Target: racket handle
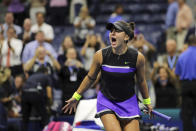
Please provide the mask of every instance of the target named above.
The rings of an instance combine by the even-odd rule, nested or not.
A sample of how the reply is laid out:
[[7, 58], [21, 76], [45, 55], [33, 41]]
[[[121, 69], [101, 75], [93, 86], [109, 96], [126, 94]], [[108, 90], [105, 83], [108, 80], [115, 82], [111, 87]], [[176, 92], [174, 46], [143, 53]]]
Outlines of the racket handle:
[[152, 113], [155, 115], [165, 119], [169, 121], [171, 118], [171, 117], [166, 115], [154, 110], [152, 110]]

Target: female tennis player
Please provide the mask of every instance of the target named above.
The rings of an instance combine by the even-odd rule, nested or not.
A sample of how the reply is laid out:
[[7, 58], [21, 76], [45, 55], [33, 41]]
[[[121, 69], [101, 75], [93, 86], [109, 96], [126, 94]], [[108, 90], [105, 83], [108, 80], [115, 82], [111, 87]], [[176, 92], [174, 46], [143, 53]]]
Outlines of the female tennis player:
[[151, 117], [152, 113], [151, 101], [149, 97], [148, 90], [144, 74], [145, 70], [145, 59], [143, 55], [139, 52], [127, 46], [128, 41], [133, 39], [134, 35], [134, 23], [129, 23], [122, 21], [118, 21], [114, 23], [108, 23], [106, 27], [110, 31], [110, 35], [109, 35], [111, 46], [109, 46], [96, 52], [94, 56], [92, 65], [86, 77], [85, 77], [77, 91], [73, 95], [73, 97], [68, 100], [66, 105], [61, 109], [70, 113], [76, 110], [76, 106], [84, 91], [90, 87], [96, 79], [100, 71], [101, 83], [101, 87], [97, 97], [97, 112], [96, 116], [100, 117], [106, 131], [122, 131], [120, 130], [128, 131], [132, 130], [139, 131], [139, 123], [138, 118], [140, 118], [140, 110], [138, 104], [137, 98], [134, 91], [135, 83], [134, 77], [135, 75], [138, 83], [138, 88], [139, 88], [143, 98], [143, 102], [146, 106], [149, 114]]

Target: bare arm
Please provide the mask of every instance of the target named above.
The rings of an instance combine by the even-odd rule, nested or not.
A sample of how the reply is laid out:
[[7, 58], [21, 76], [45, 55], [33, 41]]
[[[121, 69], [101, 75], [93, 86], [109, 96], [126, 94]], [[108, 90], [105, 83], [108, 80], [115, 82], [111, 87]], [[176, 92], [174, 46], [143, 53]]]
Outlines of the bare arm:
[[26, 63], [24, 65], [24, 71], [27, 72], [32, 69], [33, 66], [35, 62], [37, 57], [36, 58], [36, 54], [33, 58]]
[[[102, 61], [102, 53], [100, 49], [99, 51], [95, 53], [93, 60], [93, 62], [91, 66], [90, 70], [88, 74], [84, 79], [76, 92], [81, 95], [86, 90], [91, 86], [96, 79], [99, 72], [100, 72], [100, 68]], [[76, 111], [76, 108], [78, 101], [73, 97], [71, 98], [67, 101], [64, 102], [68, 103], [61, 109], [65, 111], [63, 112], [65, 113], [69, 111], [70, 114], [72, 111]]]
[[137, 63], [136, 66], [137, 70], [136, 74], [138, 86], [143, 98], [145, 98], [143, 99], [149, 98], [148, 90], [145, 76], [145, 60], [144, 56], [140, 53], [138, 53]]
[[49, 51], [46, 51], [47, 54], [50, 58], [56, 70], [57, 68], [58, 72], [61, 68], [60, 64], [59, 63], [52, 55]]
[[77, 91], [77, 93], [81, 94], [91, 86], [96, 79], [99, 72], [100, 72], [100, 68], [102, 61], [102, 53], [100, 49], [98, 52], [96, 52], [95, 56], [94, 54], [93, 62], [89, 71], [86, 77], [85, 77]]
[[52, 88], [49, 86], [46, 87], [47, 94], [48, 100], [49, 98], [49, 103], [52, 104]]
[[[138, 56], [136, 66], [137, 70], [136, 74], [138, 85], [138, 87], [142, 95], [143, 99], [145, 99], [149, 98], [149, 95], [146, 81], [145, 74], [145, 60], [144, 56], [140, 53], [138, 53]], [[151, 104], [146, 104], [146, 108], [148, 108], [148, 113], [150, 116], [151, 118], [152, 116], [152, 109]]]

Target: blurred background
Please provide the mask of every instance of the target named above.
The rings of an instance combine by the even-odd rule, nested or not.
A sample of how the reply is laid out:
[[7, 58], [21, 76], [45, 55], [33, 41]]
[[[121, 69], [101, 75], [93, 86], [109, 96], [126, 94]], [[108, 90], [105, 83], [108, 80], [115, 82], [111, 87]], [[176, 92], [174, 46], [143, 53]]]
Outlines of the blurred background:
[[[175, 71], [176, 66], [179, 56], [189, 48], [189, 36], [195, 35], [196, 5], [196, 0], [0, 0], [0, 130], [5, 131], [38, 131], [43, 129], [48, 130], [47, 126], [57, 124], [52, 122], [63, 122], [59, 125], [67, 123], [67, 130], [71, 130], [78, 125], [70, 126], [73, 124], [75, 113], [69, 114], [64, 114], [61, 110], [61, 108], [77, 89], [83, 79], [88, 72], [93, 58], [93, 54], [98, 50], [110, 45], [109, 37], [109, 32], [105, 29], [106, 23], [121, 20], [129, 22], [135, 22], [135, 32], [134, 39], [128, 43], [129, 48], [134, 48], [143, 53], [146, 58], [146, 70], [145, 74], [153, 107], [159, 111], [169, 115], [174, 118], [171, 122], [167, 122], [158, 117], [152, 120], [148, 120], [145, 115], [141, 122], [141, 130], [147, 131], [160, 128], [160, 130], [183, 130], [182, 116], [180, 112], [182, 103], [181, 94], [182, 85]], [[100, 86], [99, 82], [84, 93], [83, 99], [95, 99]], [[191, 103], [191, 117], [188, 118], [189, 122], [195, 124], [196, 116], [196, 105]], [[139, 98], [141, 96], [137, 89], [136, 84], [136, 92]], [[194, 102], [195, 94], [190, 99]], [[192, 85], [196, 88], [196, 84]], [[185, 109], [189, 112], [189, 108]]]

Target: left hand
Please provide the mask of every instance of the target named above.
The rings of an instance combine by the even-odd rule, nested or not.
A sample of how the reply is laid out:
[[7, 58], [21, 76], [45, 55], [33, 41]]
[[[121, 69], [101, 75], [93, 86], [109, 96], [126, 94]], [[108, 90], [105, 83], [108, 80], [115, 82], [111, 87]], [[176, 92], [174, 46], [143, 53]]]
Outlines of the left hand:
[[46, 50], [46, 55], [49, 55], [47, 56], [52, 57], [51, 53], [50, 52]]
[[154, 115], [152, 113], [152, 107], [149, 103], [148, 105], [145, 105], [147, 109], [147, 113], [150, 117], [150, 119], [153, 118]]

